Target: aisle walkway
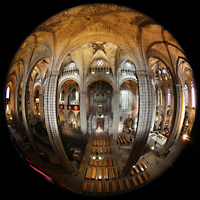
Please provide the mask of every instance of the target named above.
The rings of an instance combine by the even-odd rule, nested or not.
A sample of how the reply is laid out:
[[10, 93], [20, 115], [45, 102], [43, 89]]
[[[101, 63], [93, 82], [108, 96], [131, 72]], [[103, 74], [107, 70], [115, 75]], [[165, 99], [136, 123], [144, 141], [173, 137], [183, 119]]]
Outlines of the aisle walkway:
[[88, 149], [91, 153], [88, 162], [88, 166], [86, 163], [85, 176], [83, 181], [81, 185], [80, 192], [84, 194], [91, 195], [104, 195], [122, 193], [125, 191], [130, 190], [143, 184], [147, 182], [151, 179], [151, 175], [147, 169], [146, 165], [143, 162], [134, 166], [130, 174], [125, 177], [120, 177], [119, 167], [118, 167], [112, 142], [112, 138], [111, 135], [102, 134], [100, 135], [94, 135], [91, 147], [91, 151]]

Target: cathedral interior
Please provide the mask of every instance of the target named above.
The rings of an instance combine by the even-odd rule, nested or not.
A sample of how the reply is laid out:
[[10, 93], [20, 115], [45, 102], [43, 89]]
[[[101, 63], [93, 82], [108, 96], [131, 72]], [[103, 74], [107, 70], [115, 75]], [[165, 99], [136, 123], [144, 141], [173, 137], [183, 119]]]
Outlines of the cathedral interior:
[[132, 191], [148, 184], [162, 173], [176, 158], [182, 150], [185, 140], [189, 140], [195, 118], [197, 101], [196, 88], [193, 72], [184, 52], [178, 43], [169, 32], [152, 19], [130, 8], [107, 4], [94, 4], [85, 6], [79, 6], [62, 12], [49, 19], [35, 29], [33, 33], [25, 39], [12, 61], [6, 80], [5, 97], [5, 115], [12, 138], [19, 151], [33, 169], [38, 171], [49, 180], [77, 194], [93, 196], [103, 196], [121, 194]]

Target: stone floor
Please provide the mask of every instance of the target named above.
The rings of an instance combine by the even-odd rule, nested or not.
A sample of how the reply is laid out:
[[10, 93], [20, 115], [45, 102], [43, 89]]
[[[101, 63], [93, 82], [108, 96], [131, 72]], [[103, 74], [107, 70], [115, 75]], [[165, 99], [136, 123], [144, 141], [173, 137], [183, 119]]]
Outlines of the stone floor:
[[[24, 144], [22, 140], [13, 129], [11, 134], [15, 139], [20, 147], [19, 148], [23, 149], [23, 155], [27, 158], [28, 162], [51, 179], [51, 178], [57, 183], [63, 187], [74, 192], [74, 193], [86, 195], [109, 195], [105, 192], [106, 182], [110, 183], [109, 184], [110, 190], [110, 194], [117, 194], [122, 193], [127, 191], [131, 191], [151, 182], [154, 178], [160, 175], [166, 168], [166, 166], [171, 166], [175, 157], [179, 154], [180, 147], [183, 145], [181, 140], [173, 147], [169, 155], [173, 155], [160, 158], [157, 158], [157, 162], [151, 162], [151, 160], [156, 158], [152, 152], [147, 155], [148, 151], [144, 151], [144, 153], [137, 162], [136, 167], [138, 171], [135, 168], [133, 174], [129, 174], [124, 177], [120, 177], [120, 173], [129, 155], [132, 144], [124, 144], [122, 145], [118, 144], [112, 140], [110, 145], [112, 149], [112, 153], [107, 153], [103, 152], [104, 158], [111, 158], [116, 160], [116, 166], [118, 173], [118, 177], [112, 178], [107, 179], [109, 180], [98, 180], [98, 177], [94, 179], [86, 178], [86, 174], [89, 164], [90, 159], [93, 154], [92, 152], [94, 137], [94, 135], [90, 135], [88, 138], [88, 143], [81, 163], [76, 175], [70, 175], [66, 174], [65, 170], [59, 166], [49, 162], [44, 161], [41, 157], [29, 148], [25, 148], [22, 144]], [[98, 192], [97, 186], [99, 186], [99, 181], [102, 186], [102, 193]], [[89, 182], [94, 183], [94, 188], [89, 188]], [[83, 183], [84, 181], [88, 183], [87, 187], [83, 188]], [[144, 171], [138, 166], [142, 163]], [[143, 173], [143, 172], [148, 176], [147, 181]], [[130, 135], [125, 135], [129, 140]], [[135, 179], [137, 179], [138, 184], [135, 184]], [[113, 183], [116, 185], [116, 192], [115, 187], [113, 187]]]

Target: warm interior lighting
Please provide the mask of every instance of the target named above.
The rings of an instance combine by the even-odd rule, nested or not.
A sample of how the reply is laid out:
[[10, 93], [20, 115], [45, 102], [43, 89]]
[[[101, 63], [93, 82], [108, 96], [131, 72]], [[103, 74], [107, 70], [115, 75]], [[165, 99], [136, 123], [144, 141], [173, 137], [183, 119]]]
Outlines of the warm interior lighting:
[[190, 141], [190, 137], [186, 134], [185, 133], [182, 137], [184, 141], [185, 140]]

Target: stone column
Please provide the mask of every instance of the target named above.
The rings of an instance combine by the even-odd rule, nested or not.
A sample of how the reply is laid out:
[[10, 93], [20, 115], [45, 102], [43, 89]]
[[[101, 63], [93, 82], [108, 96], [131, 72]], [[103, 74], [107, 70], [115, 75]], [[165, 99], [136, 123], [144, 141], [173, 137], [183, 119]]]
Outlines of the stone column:
[[44, 100], [43, 102], [44, 97], [42, 93], [40, 93], [39, 96], [39, 106], [40, 116], [40, 120], [43, 121], [44, 119], [43, 106], [43, 104]]
[[66, 169], [67, 173], [74, 174], [75, 174], [75, 170], [68, 158], [63, 145], [58, 124], [58, 106], [57, 97], [58, 99], [57, 92], [57, 85], [58, 79], [60, 72], [58, 71], [49, 71], [49, 75], [47, 81], [45, 89], [44, 103], [45, 115], [45, 121], [47, 130], [51, 145], [61, 162], [63, 166]]
[[139, 91], [139, 104], [138, 123], [137, 130], [133, 145], [125, 166], [123, 168], [121, 176], [122, 175], [123, 176], [130, 172], [132, 168], [137, 162], [140, 157], [142, 152], [143, 152], [148, 137], [152, 122], [152, 118], [153, 108], [153, 87], [150, 74], [149, 71], [143, 70], [137, 70], [136, 72], [137, 76]]
[[22, 93], [21, 100], [22, 114], [22, 118], [25, 130], [25, 134], [29, 141], [31, 145], [35, 152], [36, 151], [37, 153], [37, 148], [36, 148], [32, 132], [30, 125], [28, 121], [28, 110], [27, 103], [28, 95], [28, 91], [29, 85], [25, 83], [23, 83]]
[[166, 142], [164, 146], [159, 153], [159, 156], [162, 156], [166, 154], [169, 150], [175, 140], [175, 136], [176, 138], [180, 133], [182, 125], [182, 121], [180, 117], [181, 116], [181, 112], [180, 112], [182, 105], [180, 94], [180, 87], [182, 87], [178, 84], [176, 84], [176, 88], [174, 92], [174, 109], [173, 120], [172, 120], [170, 132]]
[[119, 90], [117, 90], [113, 92], [113, 110], [112, 108], [113, 112], [113, 131], [112, 129], [113, 133], [113, 139], [116, 140], [117, 140], [118, 131], [119, 121], [119, 92], [120, 94]]
[[64, 111], [65, 119], [65, 123], [67, 126], [68, 127], [69, 127], [68, 118], [68, 112], [67, 108], [68, 102], [68, 92], [65, 91], [64, 102]]
[[85, 135], [87, 132], [87, 119], [86, 104], [86, 92], [84, 91], [80, 91], [80, 118], [81, 130]]
[[166, 119], [167, 115], [168, 101], [168, 88], [165, 88], [165, 92], [164, 90], [165, 94], [165, 102], [163, 116], [161, 127], [161, 131], [163, 131], [165, 127]]

